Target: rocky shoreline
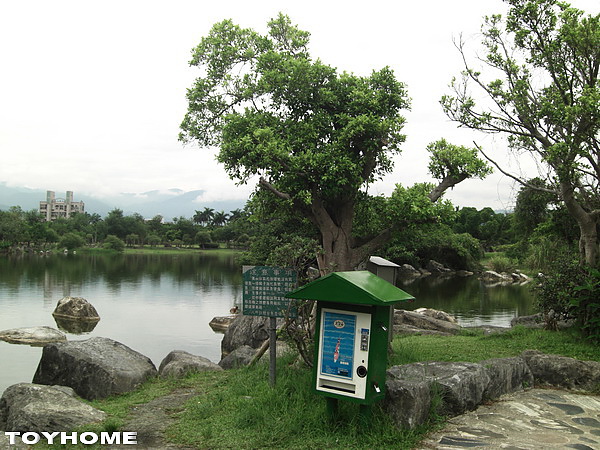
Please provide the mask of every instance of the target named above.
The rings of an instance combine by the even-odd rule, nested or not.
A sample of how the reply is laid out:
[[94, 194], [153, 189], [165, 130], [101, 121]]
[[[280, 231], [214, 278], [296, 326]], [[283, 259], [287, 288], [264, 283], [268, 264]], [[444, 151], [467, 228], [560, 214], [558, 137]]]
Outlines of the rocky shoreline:
[[[54, 334], [45, 329], [39, 330], [40, 345], [45, 345], [32, 383], [21, 383], [8, 387], [0, 399], [0, 431], [40, 432], [45, 430], [68, 431], [81, 425], [105, 420], [106, 414], [84, 403], [79, 399], [98, 399], [135, 390], [144, 381], [152, 377], [182, 377], [193, 371], [218, 371], [249, 364], [267, 338], [268, 318], [246, 316], [239, 314], [213, 320], [224, 332], [221, 361], [217, 365], [205, 358], [182, 351], [174, 350], [165, 357], [157, 370], [150, 359], [122, 344], [107, 338], [97, 337], [79, 341], [64, 341], [59, 334]], [[440, 413], [451, 417], [477, 408], [480, 404], [507, 394], [534, 387], [547, 386], [586, 391], [597, 389], [600, 384], [600, 363], [546, 354], [530, 350], [516, 357], [490, 359], [479, 363], [457, 362], [423, 362], [391, 367], [387, 372], [385, 409], [398, 427], [413, 428], [425, 422], [428, 418], [435, 395], [440, 395], [443, 401]], [[394, 314], [394, 333], [453, 335], [461, 332], [462, 328], [453, 317], [441, 311], [421, 308], [415, 311], [396, 310]], [[7, 340], [19, 335], [27, 343], [31, 343], [37, 329], [0, 331], [0, 338]], [[55, 342], [48, 342], [48, 336], [55, 336]], [[510, 328], [486, 331], [503, 332]], [[540, 324], [534, 318], [529, 322]]]

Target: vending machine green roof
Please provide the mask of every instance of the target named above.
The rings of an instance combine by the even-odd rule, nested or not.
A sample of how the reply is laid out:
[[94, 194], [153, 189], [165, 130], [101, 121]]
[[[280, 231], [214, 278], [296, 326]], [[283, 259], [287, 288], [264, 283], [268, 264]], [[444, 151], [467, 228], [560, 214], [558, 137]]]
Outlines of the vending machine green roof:
[[414, 299], [414, 297], [390, 283], [368, 271], [348, 271], [346, 272], [334, 272], [305, 285], [294, 291], [287, 294], [286, 297], [294, 299], [317, 300], [338, 303], [365, 305], [382, 305], [389, 306], [395, 303]]

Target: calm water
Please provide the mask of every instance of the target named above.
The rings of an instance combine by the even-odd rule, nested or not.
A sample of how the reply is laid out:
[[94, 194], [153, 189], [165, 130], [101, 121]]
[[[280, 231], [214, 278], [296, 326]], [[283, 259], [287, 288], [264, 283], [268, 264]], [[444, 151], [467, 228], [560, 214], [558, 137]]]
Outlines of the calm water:
[[[208, 324], [213, 317], [228, 314], [231, 307], [241, 302], [242, 286], [241, 269], [231, 255], [209, 254], [189, 255], [125, 255], [113, 256], [55, 255], [43, 257], [0, 258], [0, 329], [39, 326], [57, 327], [51, 314], [59, 300], [66, 295], [84, 297], [96, 307], [101, 319], [92, 332], [81, 334], [66, 333], [69, 340], [80, 340], [95, 336], [104, 336], [118, 341], [151, 358], [157, 367], [170, 350], [178, 349], [206, 357], [215, 362], [219, 361], [222, 335], [212, 331]], [[486, 288], [473, 277], [444, 279], [430, 277], [399, 286], [418, 298], [414, 303], [402, 305], [406, 310], [427, 307], [444, 310], [455, 315], [463, 325], [487, 325], [508, 326], [512, 317], [533, 313], [528, 288], [502, 287]], [[30, 382], [40, 359], [41, 348], [11, 344], [0, 341], [0, 394], [6, 387], [19, 382]]]
[[462, 326], [478, 326], [485, 325], [509, 327], [512, 318], [535, 313], [534, 301], [530, 286], [511, 285], [507, 286], [488, 286], [478, 280], [476, 276], [466, 277], [431, 277], [409, 281], [399, 282], [398, 286], [416, 297], [415, 302], [400, 305], [403, 309], [412, 310], [422, 307], [442, 310], [454, 315]]
[[[212, 331], [208, 324], [214, 316], [229, 314], [229, 309], [241, 299], [241, 272], [231, 255], [190, 255], [178, 256], [162, 255], [127, 255], [111, 256], [55, 255], [47, 257], [0, 258], [0, 330], [34, 326], [58, 327], [51, 314], [61, 298], [68, 295], [85, 297], [97, 310], [101, 319], [92, 332], [78, 335], [67, 332], [67, 340], [79, 340], [99, 335], [114, 339], [151, 358], [157, 367], [170, 350], [179, 349], [208, 358], [214, 362], [219, 362], [222, 335]], [[0, 341], [0, 394], [7, 386], [20, 382], [30, 382], [40, 359], [41, 348], [11, 344]]]

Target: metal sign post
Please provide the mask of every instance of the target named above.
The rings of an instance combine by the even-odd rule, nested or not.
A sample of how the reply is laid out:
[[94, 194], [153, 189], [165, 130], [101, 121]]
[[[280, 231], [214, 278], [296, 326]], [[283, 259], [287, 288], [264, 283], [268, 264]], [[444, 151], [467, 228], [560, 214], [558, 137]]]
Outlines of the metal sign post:
[[276, 377], [276, 318], [293, 318], [298, 317], [294, 302], [284, 296], [297, 287], [297, 275], [294, 270], [275, 267], [261, 266], [243, 266], [243, 284], [242, 311], [244, 315], [263, 316], [269, 317], [270, 372], [270, 385], [275, 387]]

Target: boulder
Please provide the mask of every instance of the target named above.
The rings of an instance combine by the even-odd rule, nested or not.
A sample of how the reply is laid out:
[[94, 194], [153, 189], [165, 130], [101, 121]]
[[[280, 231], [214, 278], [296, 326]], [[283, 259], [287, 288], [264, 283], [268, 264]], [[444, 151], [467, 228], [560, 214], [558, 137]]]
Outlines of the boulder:
[[164, 358], [159, 367], [159, 374], [163, 377], [175, 377], [179, 378], [184, 377], [188, 374], [193, 372], [212, 371], [219, 371], [224, 370], [220, 366], [203, 357], [194, 355], [184, 351], [179, 350], [175, 350], [171, 352]]
[[55, 317], [70, 319], [74, 319], [86, 321], [99, 321], [100, 318], [95, 308], [85, 299], [81, 297], [72, 297], [68, 296], [59, 300], [55, 309], [52, 315]]
[[150, 359], [143, 355], [120, 343], [107, 338], [95, 337], [87, 340], [50, 344], [44, 347], [41, 358], [32, 382], [47, 385], [62, 385], [72, 387], [79, 396], [89, 400], [102, 398], [131, 391], [150, 377], [157, 375], [156, 368]]
[[490, 380], [484, 392], [484, 399], [495, 399], [503, 395], [533, 387], [534, 381], [533, 375], [531, 371], [523, 358], [517, 357], [511, 357], [507, 358], [498, 358], [488, 359], [479, 363], [487, 370]]
[[20, 383], [7, 388], [0, 399], [0, 430], [24, 432], [60, 431], [70, 431], [77, 427], [91, 423], [100, 422], [106, 419], [106, 413], [90, 406], [77, 399], [72, 389], [59, 386], [48, 386], [26, 383]]
[[452, 272], [452, 269], [447, 268], [442, 264], [438, 262], [433, 260], [429, 260], [426, 267], [427, 270], [432, 273], [448, 273]]
[[600, 362], [592, 361], [582, 361], [572, 358], [558, 355], [546, 354], [533, 350], [526, 350], [520, 355], [526, 362], [534, 377], [536, 384], [549, 385], [571, 389], [582, 390], [597, 390], [600, 386]]
[[528, 328], [543, 328], [545, 324], [544, 316], [540, 313], [536, 313], [538, 314], [524, 316], [514, 317], [510, 323], [511, 327], [518, 325], [524, 326]]
[[82, 334], [89, 333], [94, 330], [97, 325], [100, 321], [96, 321], [73, 319], [69, 319], [62, 317], [56, 317], [55, 315], [54, 319], [59, 329], [72, 334]]
[[[461, 328], [459, 324], [445, 320], [441, 320], [427, 315], [412, 311], [400, 310], [396, 310], [394, 314], [394, 333], [403, 333], [403, 328], [406, 328], [407, 333], [411, 333], [414, 329], [427, 330], [450, 334], [455, 334], [459, 332]], [[400, 327], [395, 326], [400, 324]]]
[[481, 402], [490, 378], [485, 368], [479, 364], [463, 362], [423, 362], [398, 366], [394, 366], [387, 371], [386, 392], [386, 408], [395, 419], [396, 424], [401, 427], [412, 427], [424, 423], [431, 407], [431, 401], [434, 395], [439, 394], [442, 400], [439, 410], [440, 414], [454, 416], [476, 408]]
[[444, 321], [456, 324], [458, 324], [457, 319], [453, 316], [443, 311], [433, 309], [429, 308], [419, 308], [413, 311], [416, 313], [421, 314], [435, 319]]
[[222, 359], [218, 364], [218, 365], [224, 369], [231, 369], [245, 366], [249, 365], [252, 359], [255, 355], [258, 350], [247, 345], [244, 345], [234, 350]]
[[491, 284], [512, 284], [513, 280], [511, 276], [503, 273], [501, 274], [494, 271], [489, 270], [484, 272], [483, 272], [480, 278], [484, 283]]
[[[224, 334], [221, 344], [221, 358], [223, 358], [237, 348], [246, 345], [256, 349], [260, 347], [264, 341], [268, 339], [269, 318], [256, 316], [237, 315]], [[278, 318], [278, 325], [283, 321]]]
[[403, 368], [407, 366], [394, 366], [387, 371], [386, 384], [386, 396], [382, 406], [399, 428], [413, 428], [424, 423], [428, 418], [431, 406], [432, 387], [430, 381], [419, 377], [407, 378], [407, 374], [411, 370]]
[[402, 264], [398, 270], [398, 274], [402, 277], [419, 277], [421, 276], [421, 272], [409, 264]]
[[60, 331], [50, 327], [44, 326], [39, 327], [28, 327], [11, 329], [0, 331], [0, 340], [17, 344], [26, 344], [34, 346], [42, 346], [50, 343], [59, 342], [65, 342], [67, 339], [65, 334]]
[[209, 325], [213, 331], [218, 332], [225, 332], [238, 315], [233, 314], [226, 316], [218, 316], [213, 318], [209, 323]]

